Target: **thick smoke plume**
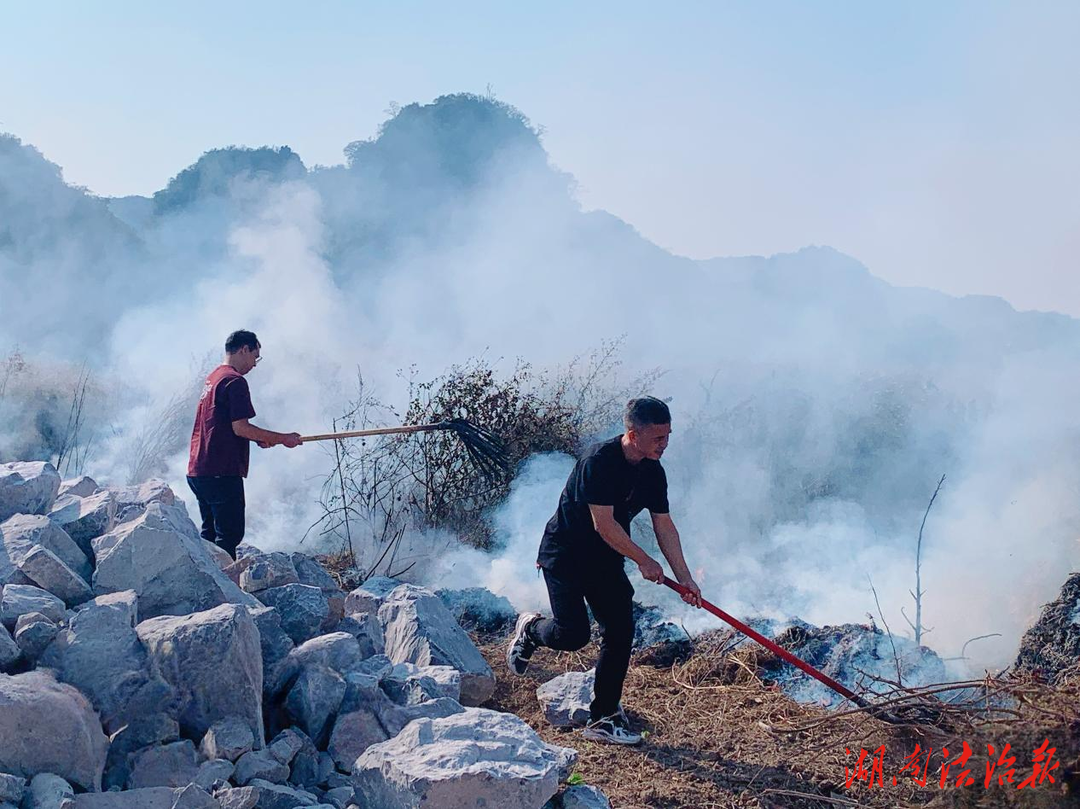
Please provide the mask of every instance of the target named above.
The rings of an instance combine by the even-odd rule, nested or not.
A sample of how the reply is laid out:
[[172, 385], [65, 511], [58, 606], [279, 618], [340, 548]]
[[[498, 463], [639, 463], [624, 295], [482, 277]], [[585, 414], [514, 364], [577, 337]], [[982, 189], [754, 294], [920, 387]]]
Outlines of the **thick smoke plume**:
[[[59, 169], [13, 136], [0, 137], [0, 346], [26, 366], [0, 380], [0, 459], [54, 456], [65, 429], [66, 404], [85, 366], [93, 383], [82, 432], [94, 442], [77, 467], [110, 480], [150, 473], [163, 475], [184, 496], [191, 395], [230, 331], [244, 326], [259, 333], [266, 359], [250, 377], [259, 424], [278, 430], [325, 432], [353, 393], [358, 368], [369, 390], [393, 405], [403, 403], [402, 368], [429, 377], [479, 354], [511, 368], [517, 357], [553, 369], [620, 335], [623, 380], [658, 368], [661, 375], [650, 392], [670, 399], [676, 420], [667, 466], [674, 517], [705, 593], [732, 611], [826, 622], [860, 620], [876, 610], [866, 577], [871, 576], [892, 631], [908, 630], [918, 527], [937, 479], [948, 475], [923, 536], [924, 642], [951, 657], [974, 635], [1002, 634], [968, 646], [970, 666], [1003, 664], [1014, 654], [1018, 636], [1076, 563], [1080, 509], [1076, 419], [1080, 323], [1062, 315], [1016, 312], [1002, 300], [891, 287], [836, 249], [811, 246], [795, 254], [693, 261], [666, 253], [605, 212], [580, 210], [570, 178], [550, 166], [536, 132], [518, 111], [488, 99], [456, 95], [402, 108], [372, 139], [349, 144], [343, 166], [307, 168], [289, 148], [223, 149], [207, 154], [152, 198], [99, 199], [64, 183]], [[525, 464], [491, 523], [502, 551], [444, 553], [453, 536], [409, 537], [409, 552], [419, 559], [435, 546], [441, 553], [414, 569], [456, 584], [484, 584], [528, 608], [544, 598], [531, 559], [572, 459], [546, 454]], [[267, 548], [294, 547], [317, 516], [316, 493], [331, 464], [324, 446], [255, 451], [248, 490], [250, 541]], [[681, 609], [657, 588], [639, 582], [639, 596]], [[709, 625], [704, 615], [682, 615], [692, 629]], [[41, 389], [52, 397], [45, 408], [26, 391]], [[619, 430], [617, 411], [610, 413], [610, 435]]]

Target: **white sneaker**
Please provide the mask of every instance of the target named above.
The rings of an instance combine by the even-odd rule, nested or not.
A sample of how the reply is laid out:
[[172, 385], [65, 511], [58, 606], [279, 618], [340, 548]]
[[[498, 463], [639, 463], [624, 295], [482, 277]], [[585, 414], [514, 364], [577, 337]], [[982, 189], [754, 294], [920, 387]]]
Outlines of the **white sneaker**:
[[515, 628], [514, 635], [507, 649], [506, 658], [507, 664], [511, 672], [519, 676], [524, 675], [537, 645], [529, 635], [528, 630], [530, 626], [542, 617], [539, 613], [527, 612], [519, 615]]
[[605, 743], [625, 745], [636, 745], [642, 741], [642, 737], [639, 733], [635, 733], [625, 726], [620, 714], [616, 713], [612, 715], [589, 722], [582, 731], [582, 736], [587, 739]]

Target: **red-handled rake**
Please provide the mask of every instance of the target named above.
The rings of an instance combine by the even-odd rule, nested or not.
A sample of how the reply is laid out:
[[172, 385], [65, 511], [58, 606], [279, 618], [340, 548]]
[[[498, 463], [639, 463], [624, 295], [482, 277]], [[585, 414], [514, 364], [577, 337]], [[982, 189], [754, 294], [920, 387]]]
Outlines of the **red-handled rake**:
[[[886, 721], [900, 721], [874, 707], [866, 700], [832, 678], [807, 663], [786, 650], [749, 626], [703, 598], [700, 606], [763, 646], [778, 656], [850, 701], [860, 708], [870, 709], [873, 714]], [[688, 595], [690, 590], [665, 575], [663, 583], [682, 595]]]

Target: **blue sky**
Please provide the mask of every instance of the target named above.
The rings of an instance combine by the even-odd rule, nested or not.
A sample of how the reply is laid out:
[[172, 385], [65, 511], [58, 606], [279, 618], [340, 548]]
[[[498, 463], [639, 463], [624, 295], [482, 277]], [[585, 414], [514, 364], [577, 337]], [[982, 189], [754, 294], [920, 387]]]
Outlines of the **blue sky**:
[[1080, 315], [1080, 106], [1079, 3], [857, 3], [851, 2], [506, 4], [450, 3], [86, 3], [8, 4], [0, 13], [0, 130], [17, 134], [63, 167], [68, 180], [105, 195], [151, 193], [209, 148], [232, 144], [290, 144], [309, 165], [341, 162], [344, 144], [374, 134], [390, 102], [428, 101], [447, 92], [492, 90], [540, 125], [553, 162], [579, 179], [582, 204], [612, 210], [666, 249], [695, 257], [784, 251], [824, 243], [853, 254], [892, 283], [1004, 296], [1019, 308], [1054, 309]]

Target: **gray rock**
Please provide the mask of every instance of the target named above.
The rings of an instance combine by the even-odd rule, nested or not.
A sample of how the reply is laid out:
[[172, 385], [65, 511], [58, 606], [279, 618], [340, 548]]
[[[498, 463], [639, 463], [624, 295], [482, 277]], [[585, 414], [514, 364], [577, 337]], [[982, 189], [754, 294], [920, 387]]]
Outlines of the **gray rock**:
[[115, 524], [116, 502], [114, 495], [106, 489], [97, 493], [84, 497], [72, 494], [63, 495], [54, 504], [48, 515], [49, 519], [65, 531], [85, 555], [92, 556], [93, 552], [91, 541], [112, 529]]
[[602, 791], [592, 785], [576, 785], [567, 788], [562, 794], [560, 803], [561, 809], [611, 809], [611, 804]]
[[312, 739], [318, 744], [323, 744], [330, 730], [330, 721], [336, 715], [346, 692], [346, 683], [342, 676], [328, 667], [319, 665], [312, 665], [304, 668], [290, 690], [285, 702], [286, 710], [295, 723]]
[[203, 789], [195, 783], [176, 790], [172, 809], [220, 809], [220, 804]]
[[80, 477], [62, 481], [58, 493], [58, 497], [70, 494], [76, 495], [82, 497], [86, 497], [93, 494], [100, 488], [98, 483], [92, 478], [87, 476]]
[[179, 788], [194, 782], [199, 772], [198, 760], [194, 744], [188, 738], [170, 744], [147, 748], [134, 756], [127, 785], [129, 789], [136, 789], [160, 786]]
[[112, 735], [109, 746], [103, 782], [104, 789], [120, 789], [127, 783], [135, 755], [145, 748], [177, 741], [179, 737], [179, 726], [175, 719], [163, 713], [153, 713], [134, 718]]
[[219, 809], [220, 804], [197, 786], [190, 785], [179, 789], [164, 787], [156, 787], [118, 792], [92, 793], [77, 795], [75, 801], [75, 809]]
[[224, 571], [232, 565], [234, 561], [227, 551], [214, 543], [203, 539], [202, 546], [207, 553], [212, 557], [219, 568]]
[[75, 804], [73, 788], [63, 779], [50, 773], [41, 773], [33, 777], [23, 799], [22, 809], [74, 809]]
[[251, 784], [258, 788], [260, 793], [256, 809], [297, 809], [297, 807], [306, 807], [315, 806], [318, 802], [316, 797], [308, 793], [280, 784], [267, 782], [256, 778]]
[[236, 763], [234, 782], [241, 786], [246, 786], [259, 779], [274, 783], [285, 783], [288, 779], [290, 772], [288, 766], [283, 764], [266, 749], [245, 753]]
[[344, 607], [345, 615], [373, 613], [377, 612], [389, 594], [402, 583], [397, 580], [382, 576], [376, 576], [368, 579], [361, 585], [348, 594]]
[[309, 739], [304, 734], [292, 728], [287, 728], [278, 734], [267, 746], [267, 750], [282, 764], [289, 765], [300, 750], [304, 748], [305, 742], [310, 743]]
[[510, 714], [475, 708], [445, 718], [415, 720], [392, 740], [368, 748], [356, 761], [353, 780], [360, 802], [386, 809], [414, 809], [421, 806], [437, 806], [444, 809], [497, 805], [501, 809], [539, 809], [557, 790], [563, 774], [577, 757], [574, 750], [546, 745], [524, 721]]
[[556, 677], [537, 688], [536, 695], [548, 723], [556, 727], [571, 727], [585, 725], [589, 719], [595, 681], [595, 669], [584, 672], [568, 672]]
[[253, 562], [240, 573], [240, 586], [246, 592], [254, 594], [270, 588], [279, 587], [291, 584], [299, 583], [298, 575], [289, 555], [281, 552], [274, 552], [267, 554], [256, 554]]
[[379, 686], [379, 681], [373, 676], [353, 671], [346, 675], [347, 689], [330, 737], [328, 750], [338, 767], [345, 771], [351, 771], [355, 759], [370, 746], [393, 738], [413, 719], [442, 717], [462, 712], [463, 708], [457, 701], [443, 698], [428, 701], [418, 705], [400, 706], [391, 701]]
[[321, 771], [320, 753], [310, 739], [306, 737], [301, 737], [303, 744], [291, 760], [289, 783], [296, 787], [311, 790], [318, 788], [323, 782]]
[[207, 759], [223, 759], [234, 762], [242, 755], [254, 749], [254, 738], [252, 729], [246, 720], [233, 716], [228, 716], [213, 723], [203, 737], [199, 750]]
[[176, 798], [176, 791], [165, 786], [145, 789], [118, 792], [88, 793], [77, 795], [75, 799], [75, 809], [173, 809]]
[[22, 614], [17, 621], [14, 636], [15, 641], [25, 658], [29, 661], [36, 661], [55, 638], [61, 629], [43, 614], [36, 612]]
[[410, 663], [401, 663], [396, 665], [381, 680], [381, 687], [394, 702], [403, 705], [413, 705], [433, 699], [444, 697], [458, 701], [460, 697], [461, 674], [451, 666], [434, 666], [420, 667]]
[[46, 514], [54, 501], [60, 488], [60, 477], [55, 468], [50, 463], [38, 462], [14, 462], [0, 465], [0, 521], [4, 521], [16, 514]]
[[369, 675], [380, 681], [385, 677], [393, 670], [394, 664], [390, 659], [383, 654], [378, 654], [362, 661], [358, 664], [350, 669], [350, 672]]
[[317, 784], [325, 787], [330, 788], [329, 779], [337, 772], [335, 764], [331, 755], [325, 751], [319, 751], [318, 756], [319, 772]]
[[88, 556], [65, 531], [48, 517], [33, 515], [16, 515], [0, 525], [0, 540], [7, 548], [8, 557], [22, 557], [37, 544], [50, 551], [82, 579], [88, 582], [92, 574], [92, 569]]
[[173, 687], [178, 699], [176, 710], [182, 733], [200, 739], [216, 721], [232, 716], [242, 719], [251, 728], [257, 747], [261, 747], [264, 736], [262, 709], [262, 663], [258, 631], [247, 610], [238, 605], [226, 604], [212, 609], [181, 617], [158, 617], [137, 624], [136, 631], [156, 670]]
[[235, 771], [235, 766], [232, 762], [225, 759], [212, 759], [202, 763], [193, 782], [208, 792], [221, 782], [227, 783], [232, 777]]
[[318, 635], [329, 614], [329, 606], [325, 594], [316, 587], [298, 584], [290, 584], [285, 586], [269, 588], [258, 593], [258, 598], [264, 605], [274, 607], [279, 611], [282, 627], [294, 643], [300, 644]]
[[384, 629], [385, 653], [395, 663], [413, 663], [420, 666], [441, 665], [451, 666], [461, 672], [461, 702], [467, 705], [477, 705], [489, 699], [494, 692], [495, 680], [493, 671], [471, 640], [439, 598], [429, 591], [412, 585], [404, 584], [393, 589], [384, 599], [379, 609], [379, 619]]
[[299, 583], [318, 587], [328, 595], [338, 594], [342, 592], [332, 575], [316, 560], [301, 552], [293, 552], [290, 557], [298, 578]]
[[355, 666], [363, 659], [358, 641], [349, 633], [332, 633], [314, 638], [291, 650], [275, 671], [274, 676], [275, 681], [270, 690], [275, 695], [280, 694], [290, 687], [302, 670], [308, 666], [321, 665], [342, 674]]
[[337, 623], [336, 632], [345, 632], [355, 637], [359, 643], [362, 656], [367, 657], [384, 654], [384, 647], [383, 630], [376, 613], [355, 613], [350, 615], [346, 615]]
[[76, 785], [89, 790], [100, 788], [108, 743], [90, 703], [71, 686], [57, 682], [49, 672], [40, 670], [12, 676], [0, 675], [0, 771], [31, 778], [39, 773], [53, 773]]
[[51, 593], [38, 587], [29, 585], [8, 585], [3, 590], [0, 600], [0, 621], [8, 630], [14, 630], [21, 615], [32, 613], [39, 613], [55, 623], [65, 620], [66, 609], [63, 601]]
[[7, 801], [17, 805], [22, 801], [26, 786], [26, 779], [20, 776], [12, 775], [5, 773], [0, 773], [0, 801]]
[[81, 607], [42, 655], [40, 663], [56, 670], [59, 679], [74, 686], [87, 695], [98, 711], [107, 730], [114, 732], [130, 718], [161, 711], [172, 699], [171, 687], [151, 671], [148, 658], [135, 630], [138, 615], [135, 592], [127, 591], [99, 597]]
[[[117, 505], [116, 512], [116, 522], [121, 523], [134, 520], [141, 516], [152, 502], [168, 506], [173, 506], [178, 504], [176, 497], [169, 486], [161, 479], [153, 478], [141, 484], [123, 487], [108, 487], [115, 497]], [[197, 534], [192, 523], [192, 532]]]
[[214, 792], [214, 796], [219, 802], [221, 809], [255, 809], [260, 794], [257, 787], [240, 787], [238, 788], [226, 788]]
[[435, 592], [450, 611], [461, 626], [467, 630], [491, 634], [504, 632], [514, 626], [518, 615], [509, 600], [502, 596], [498, 596], [484, 588], [474, 587], [461, 589], [440, 589]]
[[354, 794], [354, 789], [350, 786], [348, 787], [340, 787], [328, 790], [323, 796], [323, 799], [327, 801], [337, 809], [345, 809], [352, 801]]
[[4, 627], [0, 624], [0, 672], [10, 670], [15, 663], [19, 660], [22, 654], [20, 647]]
[[275, 608], [261, 607], [248, 610], [259, 631], [261, 652], [264, 675], [264, 696], [267, 700], [276, 695], [275, 687], [278, 682], [278, 670], [280, 665], [294, 648], [293, 642], [281, 627], [280, 615]]
[[221, 571], [198, 536], [188, 533], [183, 524], [188, 519], [179, 509], [154, 502], [146, 507], [145, 513], [93, 541], [97, 564], [93, 579], [95, 592], [101, 594], [132, 589], [138, 594], [140, 615], [147, 618], [163, 615], [185, 615], [228, 603], [240, 604], [253, 608], [260, 606], [258, 601], [244, 592]]
[[19, 570], [33, 583], [61, 598], [69, 606], [77, 605], [93, 598], [93, 593], [88, 583], [63, 562], [52, 552], [41, 546], [35, 546], [17, 562]]

